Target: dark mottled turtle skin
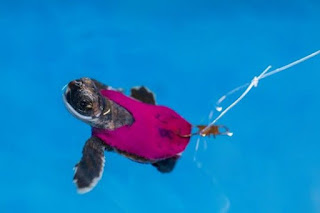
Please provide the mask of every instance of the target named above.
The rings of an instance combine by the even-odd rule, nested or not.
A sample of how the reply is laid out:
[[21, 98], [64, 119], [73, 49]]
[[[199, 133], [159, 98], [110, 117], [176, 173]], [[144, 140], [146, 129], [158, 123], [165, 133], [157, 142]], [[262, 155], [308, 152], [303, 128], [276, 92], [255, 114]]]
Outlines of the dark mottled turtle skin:
[[[64, 102], [68, 110], [77, 118], [93, 127], [112, 130], [123, 126], [132, 124], [135, 120], [127, 110], [110, 100], [100, 94], [100, 90], [105, 89], [111, 89], [111, 88], [93, 79], [87, 78], [82, 78], [70, 82], [67, 87], [63, 95]], [[91, 136], [86, 142], [82, 152], [83, 155], [80, 161], [75, 167], [74, 181], [78, 189], [78, 193], [85, 193], [91, 190], [97, 183], [101, 179], [105, 162], [104, 151], [114, 151], [134, 161], [142, 163], [150, 163], [163, 173], [171, 172], [175, 165], [179, 155], [174, 157], [151, 162], [151, 161], [142, 157], [116, 149], [108, 145], [97, 137]], [[143, 87], [131, 88], [131, 97], [149, 104], [156, 104], [153, 93]]]

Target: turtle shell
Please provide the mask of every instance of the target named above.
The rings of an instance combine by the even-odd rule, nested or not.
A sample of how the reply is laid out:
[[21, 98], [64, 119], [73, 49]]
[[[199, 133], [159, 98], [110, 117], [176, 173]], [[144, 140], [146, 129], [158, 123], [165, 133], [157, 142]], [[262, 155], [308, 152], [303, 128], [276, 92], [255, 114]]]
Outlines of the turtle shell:
[[110, 90], [101, 90], [101, 94], [107, 98], [123, 107], [131, 113], [134, 119], [133, 124], [123, 126], [114, 130], [92, 128], [92, 135], [100, 138], [107, 144], [121, 151], [147, 159], [151, 161], [173, 157], [184, 151], [189, 142], [190, 137], [182, 137], [182, 135], [190, 135], [192, 126], [191, 124], [170, 108], [164, 106], [160, 106], [143, 103], [130, 97], [124, 95], [118, 91]]

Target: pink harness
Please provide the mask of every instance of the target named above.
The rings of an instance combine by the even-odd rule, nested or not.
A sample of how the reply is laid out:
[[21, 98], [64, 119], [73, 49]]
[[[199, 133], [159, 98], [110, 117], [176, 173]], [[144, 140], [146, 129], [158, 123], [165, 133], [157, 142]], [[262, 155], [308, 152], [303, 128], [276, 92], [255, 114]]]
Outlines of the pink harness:
[[167, 158], [172, 157], [184, 151], [190, 139], [189, 137], [182, 137], [179, 135], [187, 135], [191, 133], [191, 124], [170, 108], [163, 106], [159, 106], [143, 103], [132, 98], [126, 96], [119, 92], [111, 90], [102, 90], [101, 94], [107, 98], [123, 107], [131, 113], [134, 119], [134, 121], [132, 125], [123, 126], [114, 130], [111, 130], [92, 128], [92, 135], [100, 138], [107, 144], [120, 150], [152, 160]]

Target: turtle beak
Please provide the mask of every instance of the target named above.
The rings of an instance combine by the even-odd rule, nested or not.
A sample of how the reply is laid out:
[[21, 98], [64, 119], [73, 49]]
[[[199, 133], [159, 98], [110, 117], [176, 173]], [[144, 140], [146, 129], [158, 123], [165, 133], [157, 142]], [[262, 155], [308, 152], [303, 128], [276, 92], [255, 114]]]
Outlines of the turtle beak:
[[68, 83], [70, 84], [65, 85], [63, 89], [65, 89], [64, 94], [65, 97], [68, 102], [70, 103], [71, 99], [71, 94], [73, 90], [74, 92], [80, 89], [82, 85], [82, 82], [78, 80], [74, 80], [70, 82]]
[[68, 85], [68, 88], [72, 90], [75, 90], [80, 89], [83, 83], [82, 82], [78, 80], [73, 80], [75, 81], [71, 81]]

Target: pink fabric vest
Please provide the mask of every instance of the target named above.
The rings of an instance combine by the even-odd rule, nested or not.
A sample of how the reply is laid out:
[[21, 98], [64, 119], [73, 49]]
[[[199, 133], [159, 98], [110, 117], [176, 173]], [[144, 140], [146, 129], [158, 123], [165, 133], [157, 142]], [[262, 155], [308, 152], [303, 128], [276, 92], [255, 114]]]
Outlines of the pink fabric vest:
[[134, 121], [132, 125], [123, 126], [114, 130], [111, 130], [92, 128], [92, 135], [100, 138], [107, 144], [120, 150], [152, 160], [167, 158], [175, 156], [175, 155], [184, 151], [189, 142], [190, 138], [181, 137], [180, 135], [187, 135], [191, 133], [191, 124], [170, 108], [163, 106], [159, 106], [143, 103], [132, 98], [126, 96], [119, 92], [111, 90], [102, 90], [100, 94], [111, 100], [123, 107], [131, 113], [134, 119]]

